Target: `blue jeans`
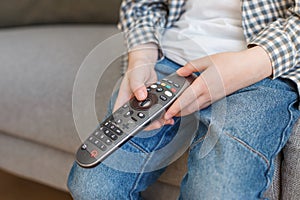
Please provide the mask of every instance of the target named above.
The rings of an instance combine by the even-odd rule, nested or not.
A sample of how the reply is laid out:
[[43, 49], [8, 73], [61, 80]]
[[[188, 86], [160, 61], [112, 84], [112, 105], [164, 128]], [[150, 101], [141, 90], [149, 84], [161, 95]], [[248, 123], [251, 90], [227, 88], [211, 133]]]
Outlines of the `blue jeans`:
[[[181, 183], [181, 190], [179, 199], [193, 200], [224, 199], [262, 199], [264, 192], [271, 183], [274, 170], [274, 159], [283, 147], [290, 135], [292, 128], [300, 114], [296, 107], [297, 93], [290, 81], [279, 79], [265, 79], [257, 83], [238, 91], [215, 103], [211, 106], [196, 113], [194, 118], [187, 118], [183, 124], [184, 119], [176, 118], [173, 126], [168, 125], [158, 130], [147, 132], [143, 131], [133, 138], [108, 158], [106, 162], [100, 164], [93, 168], [85, 169], [74, 163], [69, 176], [68, 186], [72, 195], [75, 200], [114, 200], [141, 199], [141, 194], [150, 184], [154, 183], [164, 170], [169, 157], [177, 157], [176, 151], [182, 151], [183, 147], [173, 148], [166, 148], [180, 134], [178, 141], [183, 141], [186, 135], [188, 142], [177, 143], [184, 146], [191, 143], [189, 150], [188, 171]], [[167, 59], [157, 62], [156, 69], [159, 79], [173, 72], [181, 66]], [[109, 113], [111, 111], [115, 97], [113, 97], [109, 107]], [[121, 157], [128, 152], [136, 156]]]

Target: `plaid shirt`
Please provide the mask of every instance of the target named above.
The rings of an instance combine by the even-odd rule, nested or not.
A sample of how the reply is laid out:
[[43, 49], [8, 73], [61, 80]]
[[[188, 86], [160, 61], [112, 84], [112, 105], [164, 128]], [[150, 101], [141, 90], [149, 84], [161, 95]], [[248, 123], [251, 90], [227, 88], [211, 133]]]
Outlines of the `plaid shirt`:
[[[243, 28], [248, 47], [258, 45], [265, 49], [269, 55], [273, 69], [273, 78], [281, 77], [290, 79], [296, 83], [298, 88], [298, 95], [300, 90], [300, 0], [276, 0], [272, 1], [262, 0], [241, 0], [242, 20]], [[180, 17], [183, 12], [185, 0], [123, 0], [121, 6], [119, 28], [124, 31], [127, 39], [127, 44], [129, 48], [143, 43], [153, 42], [159, 45], [159, 35], [157, 31], [159, 27], [164, 28], [170, 28]]]

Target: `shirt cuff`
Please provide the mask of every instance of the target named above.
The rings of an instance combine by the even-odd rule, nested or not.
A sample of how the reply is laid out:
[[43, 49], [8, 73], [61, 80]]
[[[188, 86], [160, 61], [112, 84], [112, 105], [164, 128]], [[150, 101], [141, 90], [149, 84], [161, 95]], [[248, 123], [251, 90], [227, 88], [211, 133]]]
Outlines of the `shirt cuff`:
[[134, 28], [127, 31], [125, 31], [125, 42], [128, 49], [128, 51], [129, 51], [136, 46], [143, 44], [150, 43], [155, 43], [159, 47], [160, 36], [161, 34], [158, 28], [146, 26], [144, 26], [142, 27]]
[[253, 39], [249, 42], [248, 47], [256, 46], [257, 45], [263, 48], [268, 54], [272, 64], [273, 72], [272, 78], [274, 79], [289, 71], [295, 65], [297, 52], [294, 45], [286, 31], [274, 26], [269, 26], [261, 32]]

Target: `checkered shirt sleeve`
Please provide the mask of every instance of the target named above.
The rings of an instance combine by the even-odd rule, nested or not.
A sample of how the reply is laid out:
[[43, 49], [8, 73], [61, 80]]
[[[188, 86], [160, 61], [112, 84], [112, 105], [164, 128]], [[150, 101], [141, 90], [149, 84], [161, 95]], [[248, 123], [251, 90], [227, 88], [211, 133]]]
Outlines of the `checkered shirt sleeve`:
[[137, 45], [151, 42], [155, 43], [159, 45], [159, 40], [160, 36], [164, 29], [169, 27], [177, 20], [178, 20], [181, 14], [183, 6], [185, 2], [184, 0], [174, 0], [170, 1], [164, 0], [123, 0], [121, 5], [120, 14], [120, 20], [118, 26], [124, 32], [128, 49], [130, 49]]
[[[286, 3], [290, 1], [279, 1], [272, 4], [261, 1], [248, 1], [248, 10], [244, 9], [244, 15], [248, 17], [248, 29], [252, 28], [252, 36], [249, 36], [249, 46], [258, 45], [265, 49], [265, 50], [269, 55], [273, 69], [273, 78], [281, 77], [288, 78], [297, 83], [299, 91], [300, 85], [300, 14], [300, 2], [298, 0], [290, 4]], [[255, 33], [255, 28], [269, 20], [273, 21], [265, 25], [263, 29], [257, 33]], [[275, 8], [282, 8], [277, 12]], [[256, 15], [253, 14], [254, 8]]]

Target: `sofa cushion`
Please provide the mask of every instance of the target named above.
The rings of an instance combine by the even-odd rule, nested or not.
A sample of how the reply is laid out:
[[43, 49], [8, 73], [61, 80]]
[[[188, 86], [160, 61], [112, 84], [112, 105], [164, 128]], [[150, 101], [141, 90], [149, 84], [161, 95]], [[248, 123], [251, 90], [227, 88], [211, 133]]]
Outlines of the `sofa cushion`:
[[[113, 34], [118, 32], [115, 26], [48, 26], [44, 27], [37, 27], [6, 29], [0, 30], [0, 92], [1, 96], [0, 101], [0, 130], [10, 135], [43, 144], [73, 153], [79, 145], [80, 141], [75, 128], [72, 112], [72, 94], [73, 86], [76, 74], [81, 64], [90, 51], [99, 43]], [[111, 94], [112, 88], [117, 80], [120, 76], [120, 64], [117, 59], [106, 71], [105, 79], [101, 79], [98, 87], [101, 92], [96, 94], [97, 111], [100, 119], [104, 116], [106, 105]], [[97, 124], [91, 123], [89, 129], [93, 130]], [[102, 67], [101, 62], [98, 67]]]
[[299, 191], [300, 185], [300, 132], [300, 119], [298, 119], [298, 121], [292, 133], [292, 134], [283, 150], [284, 159], [283, 160], [281, 172], [282, 172], [282, 181], [281, 183], [282, 199], [300, 199], [300, 189]]
[[24, 0], [20, 1], [16, 0], [9, 0], [4, 1], [0, 1], [0, 27], [7, 26], [12, 26], [34, 24], [57, 23], [117, 23], [118, 15], [120, 0], [98, 1], [100, 0]]

